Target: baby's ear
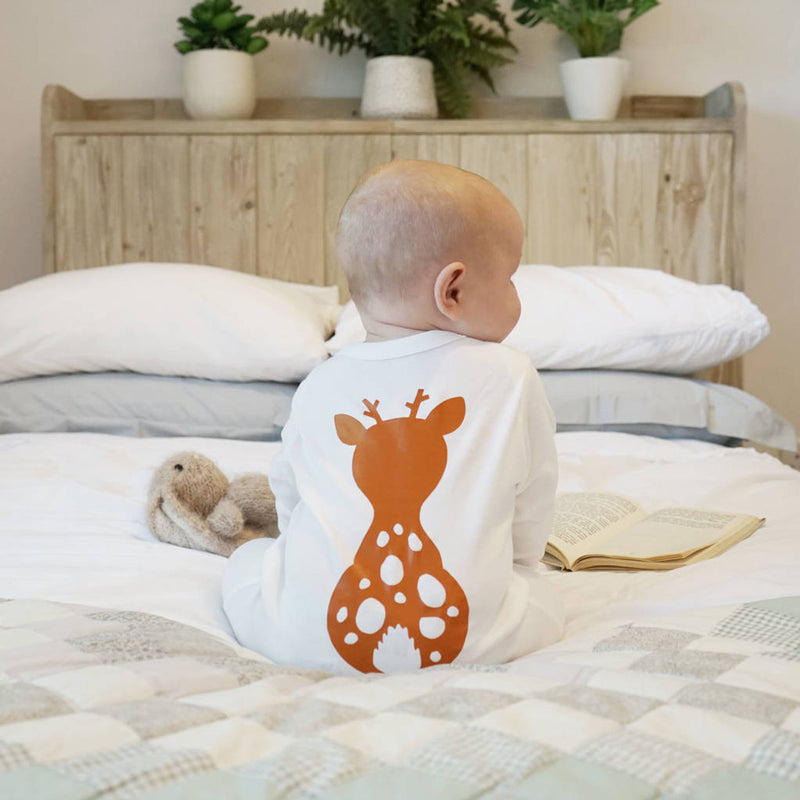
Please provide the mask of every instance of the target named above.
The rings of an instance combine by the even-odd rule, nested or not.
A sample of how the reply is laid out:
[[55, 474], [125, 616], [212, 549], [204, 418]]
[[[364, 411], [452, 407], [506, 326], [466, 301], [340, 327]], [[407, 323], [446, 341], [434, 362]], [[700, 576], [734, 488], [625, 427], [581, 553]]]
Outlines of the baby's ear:
[[455, 397], [444, 401], [435, 407], [428, 416], [426, 421], [434, 425], [437, 431], [443, 436], [456, 430], [462, 424], [465, 414], [465, 402], [463, 397]]
[[357, 446], [366, 431], [363, 425], [357, 419], [345, 414], [337, 414], [334, 421], [338, 437], [345, 444], [353, 446]]
[[452, 322], [458, 321], [463, 314], [462, 286], [467, 267], [461, 262], [451, 262], [441, 269], [434, 283], [434, 301], [439, 312]]

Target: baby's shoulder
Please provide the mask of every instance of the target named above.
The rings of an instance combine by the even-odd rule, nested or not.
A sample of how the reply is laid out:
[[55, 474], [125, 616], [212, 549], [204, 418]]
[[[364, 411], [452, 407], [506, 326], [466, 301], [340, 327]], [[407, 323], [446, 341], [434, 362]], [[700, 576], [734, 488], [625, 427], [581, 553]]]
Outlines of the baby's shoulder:
[[465, 359], [471, 361], [476, 369], [483, 371], [486, 375], [500, 379], [505, 378], [515, 382], [524, 378], [534, 371], [530, 358], [524, 353], [502, 343], [488, 342], [464, 337], [461, 343], [461, 350]]

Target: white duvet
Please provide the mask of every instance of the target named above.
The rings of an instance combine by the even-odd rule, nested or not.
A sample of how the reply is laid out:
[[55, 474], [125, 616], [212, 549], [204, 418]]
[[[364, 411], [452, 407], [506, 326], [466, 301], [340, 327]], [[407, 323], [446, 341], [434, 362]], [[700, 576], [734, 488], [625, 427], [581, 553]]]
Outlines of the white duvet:
[[[0, 437], [0, 598], [37, 598], [155, 613], [228, 637], [232, 635], [221, 609], [219, 589], [223, 558], [155, 542], [147, 529], [145, 510], [146, 489], [153, 471], [166, 456], [181, 450], [195, 450], [212, 457], [228, 475], [249, 471], [265, 471], [279, 444], [205, 439], [137, 439], [83, 433], [79, 434], [19, 434]], [[628, 494], [650, 511], [674, 504], [748, 513], [766, 517], [766, 524], [747, 540], [714, 559], [669, 572], [611, 573], [562, 573], [542, 567], [564, 599], [567, 612], [566, 638], [580, 632], [655, 617], [674, 611], [800, 594], [800, 474], [766, 455], [699, 442], [662, 440], [610, 433], [567, 433], [557, 435], [561, 471], [559, 491], [605, 490]]]

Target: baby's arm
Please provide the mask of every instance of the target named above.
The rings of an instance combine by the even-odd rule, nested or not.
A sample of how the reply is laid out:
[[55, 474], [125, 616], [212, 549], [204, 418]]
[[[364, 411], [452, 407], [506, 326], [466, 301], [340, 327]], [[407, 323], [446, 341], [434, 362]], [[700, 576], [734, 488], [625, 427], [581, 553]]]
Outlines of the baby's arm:
[[531, 368], [523, 393], [523, 412], [527, 428], [526, 443], [528, 450], [528, 467], [526, 480], [520, 487], [516, 498], [513, 525], [513, 556], [515, 564], [535, 566], [541, 558], [551, 530], [558, 474], [558, 463], [554, 437], [556, 425], [554, 416], [544, 391], [539, 375]]

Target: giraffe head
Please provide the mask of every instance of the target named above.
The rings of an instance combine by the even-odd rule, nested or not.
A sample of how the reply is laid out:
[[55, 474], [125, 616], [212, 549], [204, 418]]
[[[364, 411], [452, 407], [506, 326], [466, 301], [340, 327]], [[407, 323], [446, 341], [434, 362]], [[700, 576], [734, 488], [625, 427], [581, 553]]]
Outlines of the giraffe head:
[[417, 413], [422, 402], [430, 398], [419, 388], [413, 402], [405, 404], [411, 410], [408, 417], [383, 420], [378, 411], [379, 400], [373, 403], [363, 400], [367, 408], [363, 415], [376, 419], [376, 424], [367, 428], [356, 418], [343, 414], [335, 415], [336, 432], [342, 442], [356, 448], [353, 458], [353, 473], [356, 483], [377, 510], [396, 508], [398, 503], [419, 508], [441, 479], [447, 460], [447, 450], [444, 436], [456, 430], [462, 423], [465, 413], [465, 403], [462, 397], [450, 398], [437, 405], [426, 418], [418, 418]]

